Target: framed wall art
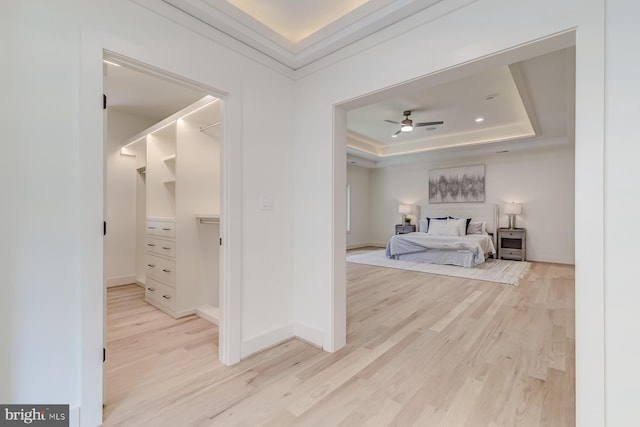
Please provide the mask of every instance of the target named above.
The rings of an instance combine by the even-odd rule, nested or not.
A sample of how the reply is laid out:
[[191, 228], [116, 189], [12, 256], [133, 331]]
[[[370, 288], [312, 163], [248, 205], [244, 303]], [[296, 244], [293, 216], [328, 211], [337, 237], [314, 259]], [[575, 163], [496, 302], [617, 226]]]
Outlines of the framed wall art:
[[429, 174], [429, 203], [481, 202], [485, 202], [485, 165], [468, 166], [431, 170]]

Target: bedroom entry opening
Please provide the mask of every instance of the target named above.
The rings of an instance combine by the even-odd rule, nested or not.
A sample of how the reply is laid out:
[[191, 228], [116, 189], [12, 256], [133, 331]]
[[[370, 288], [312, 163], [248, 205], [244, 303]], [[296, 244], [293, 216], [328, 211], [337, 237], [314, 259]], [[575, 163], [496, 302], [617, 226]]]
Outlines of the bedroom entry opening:
[[[220, 260], [224, 257], [221, 234], [223, 207], [223, 153], [225, 142], [225, 95], [214, 89], [107, 51], [103, 56], [104, 122], [104, 214], [105, 221], [104, 252], [104, 343], [106, 359], [103, 368], [103, 398], [105, 418], [124, 395], [123, 390], [131, 389], [149, 376], [161, 375], [164, 370], [140, 369], [137, 359], [145, 360], [146, 365], [160, 363], [158, 352], [144, 353], [148, 347], [173, 340], [188, 349], [185, 337], [198, 337], [200, 346], [204, 340], [210, 353], [222, 355], [222, 332], [218, 327], [220, 316], [225, 307], [221, 307], [220, 289], [226, 279]], [[162, 330], [176, 330], [186, 324], [193, 324], [192, 329], [167, 336]]]
[[[508, 217], [501, 211], [505, 203], [517, 199], [525, 205], [525, 215], [521, 223], [530, 237], [517, 243], [525, 245], [527, 257], [523, 259], [568, 265], [575, 264], [575, 152], [575, 33], [568, 32], [488, 55], [466, 63], [367, 93], [351, 94], [351, 100], [334, 104], [333, 271], [330, 309], [325, 323], [332, 326], [332, 337], [335, 348], [340, 348], [344, 324], [357, 324], [356, 309], [367, 305], [350, 294], [347, 302], [347, 286], [354, 286], [353, 271], [363, 272], [367, 269], [349, 264], [349, 280], [346, 273], [345, 251], [350, 255], [358, 251], [382, 252], [380, 264], [389, 261], [384, 255], [385, 246], [398, 234], [420, 231], [420, 221], [430, 217], [474, 218], [493, 227], [486, 232], [492, 235], [494, 258], [499, 247], [499, 230], [508, 225]], [[521, 99], [521, 109], [532, 122], [533, 134], [527, 139], [500, 139], [494, 136], [494, 143], [479, 139], [475, 146], [469, 138], [465, 149], [452, 147], [427, 148], [429, 141], [443, 142], [459, 117], [446, 116], [429, 103], [447, 106], [449, 115], [455, 110], [449, 103], [456, 93], [450, 90], [445, 95], [445, 88], [452, 88], [460, 81], [481, 81], [484, 75], [496, 75], [503, 70], [500, 78], [528, 102], [538, 101], [536, 115], [528, 113]], [[486, 170], [486, 189], [483, 176], [483, 202], [432, 202], [429, 197], [430, 171], [461, 169], [468, 171], [477, 164]], [[419, 123], [442, 119], [442, 123], [418, 132], [407, 132], [404, 145], [397, 142], [406, 135], [398, 131], [403, 110], [413, 111], [413, 120]], [[552, 205], [570, 218], [568, 223], [559, 224], [543, 215], [546, 205]], [[412, 224], [408, 227], [402, 224], [400, 206], [411, 205]], [[378, 133], [371, 123], [371, 116], [381, 123], [391, 122]], [[540, 96], [545, 90], [559, 95], [549, 100]], [[547, 164], [547, 174], [539, 174], [539, 164]], [[476, 97], [486, 104], [496, 97]], [[538, 175], [534, 185], [524, 177]], [[531, 141], [544, 141], [544, 145], [537, 147]], [[388, 113], [395, 108], [399, 112], [393, 117]], [[487, 207], [486, 211], [479, 212], [477, 206]], [[555, 191], [543, 191], [544, 184]], [[554, 79], [544, 79], [545, 73]], [[363, 144], [364, 134], [369, 141]], [[444, 134], [439, 141], [438, 132]], [[470, 128], [478, 122], [471, 121]], [[358, 283], [366, 279], [359, 277]]]

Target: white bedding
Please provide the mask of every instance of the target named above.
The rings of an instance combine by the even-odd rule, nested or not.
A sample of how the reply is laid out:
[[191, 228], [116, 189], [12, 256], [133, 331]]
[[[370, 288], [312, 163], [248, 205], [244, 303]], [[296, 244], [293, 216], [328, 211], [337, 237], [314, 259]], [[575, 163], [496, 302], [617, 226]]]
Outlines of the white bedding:
[[426, 262], [442, 264], [450, 264], [471, 267], [483, 263], [489, 254], [496, 253], [492, 238], [487, 234], [476, 234], [461, 236], [444, 236], [432, 235], [422, 232], [393, 235], [387, 244], [385, 255], [389, 258], [409, 260], [419, 262]]

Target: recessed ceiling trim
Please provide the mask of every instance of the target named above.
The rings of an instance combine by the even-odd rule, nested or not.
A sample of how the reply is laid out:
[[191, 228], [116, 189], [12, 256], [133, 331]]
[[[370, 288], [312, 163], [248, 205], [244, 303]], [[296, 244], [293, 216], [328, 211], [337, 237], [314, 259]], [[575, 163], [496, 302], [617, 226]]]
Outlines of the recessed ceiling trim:
[[214, 22], [216, 28], [227, 28], [232, 36], [237, 32], [241, 32], [245, 36], [250, 38], [252, 45], [254, 40], [266, 38], [283, 49], [294, 54], [296, 43], [286, 37], [225, 0], [163, 0], [181, 9], [184, 7], [197, 7], [196, 5], [201, 4], [200, 10], [201, 14], [197, 15], [199, 19], [203, 19], [207, 22]]
[[219, 4], [226, 3], [230, 4], [282, 36], [294, 45], [299, 45], [304, 41], [317, 36], [322, 32], [326, 33], [326, 29], [337, 21], [344, 21], [337, 28], [349, 25], [380, 8], [398, 1], [392, 0], [270, 0], [256, 1], [252, 0], [204, 0], [212, 3]]
[[282, 62], [250, 45], [241, 41], [195, 17], [163, 1], [153, 0], [129, 0], [142, 7], [190, 31], [251, 60], [292, 79], [296, 78], [294, 70]]
[[541, 133], [539, 124], [534, 110], [533, 105], [521, 67], [519, 63], [509, 64], [509, 70], [524, 107], [527, 115], [531, 123], [533, 130], [536, 135], [540, 135]]
[[[420, 1], [416, 0], [394, 1], [379, 1], [371, 0], [355, 10], [331, 23], [297, 43], [295, 53], [299, 53], [315, 45], [320, 46], [330, 44], [334, 46], [333, 51], [338, 47], [343, 47], [352, 42], [360, 39], [392, 24], [400, 21], [443, 0]], [[341, 41], [342, 46], [337, 45]]]
[[354, 132], [348, 130], [347, 135], [347, 146], [355, 149], [359, 151], [367, 153], [375, 157], [380, 157], [382, 152], [381, 149], [383, 148], [380, 144]]
[[[257, 50], [292, 69], [296, 70], [335, 52], [349, 45], [443, 1], [444, 0], [372, 0], [307, 37], [297, 43], [292, 42], [249, 15], [224, 0], [161, 0], [166, 4], [240, 42]], [[133, 0], [139, 3], [144, 2], [147, 8], [156, 9], [148, 0]]]
[[404, 155], [426, 151], [439, 150], [457, 147], [479, 145], [497, 142], [511, 141], [536, 136], [529, 122], [521, 122], [503, 126], [488, 128], [476, 131], [431, 137], [388, 145], [384, 145], [353, 132], [347, 132], [347, 147], [379, 158]]

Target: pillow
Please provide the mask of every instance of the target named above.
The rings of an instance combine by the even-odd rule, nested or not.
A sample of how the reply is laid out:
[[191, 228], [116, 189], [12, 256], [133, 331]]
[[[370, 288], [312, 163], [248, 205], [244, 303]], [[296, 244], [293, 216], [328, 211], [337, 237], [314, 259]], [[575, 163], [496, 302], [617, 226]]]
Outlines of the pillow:
[[425, 219], [419, 221], [418, 231], [426, 233], [428, 230], [429, 222]]
[[431, 220], [445, 220], [448, 218], [446, 217], [433, 217], [435, 218], [426, 217], [426, 227], [424, 231], [424, 232], [428, 232], [429, 226]]
[[432, 219], [429, 224], [429, 228], [427, 234], [431, 235], [442, 236], [461, 236], [465, 235], [465, 231], [466, 219], [452, 219], [438, 220]]
[[486, 222], [469, 222], [467, 226], [466, 234], [487, 234], [486, 227]]
[[447, 218], [427, 218], [428, 223], [428, 227], [427, 234], [434, 235], [448, 235], [446, 234], [442, 234], [447, 232]]
[[466, 231], [468, 220], [466, 219], [455, 219], [449, 218], [447, 221], [447, 225], [450, 230], [450, 235], [455, 236], [462, 236], [466, 235]]
[[[469, 223], [470, 223], [472, 218], [466, 218], [465, 221], [466, 219], [465, 231], [463, 235], [469, 234], [466, 231], [466, 227], [468, 227]], [[461, 218], [457, 218], [449, 216], [448, 218], [451, 219], [459, 219]]]

